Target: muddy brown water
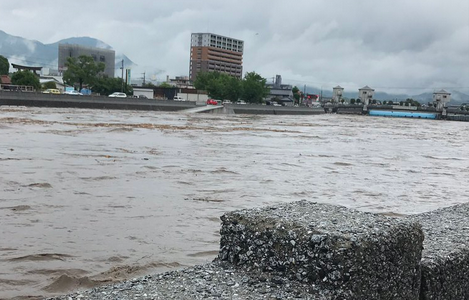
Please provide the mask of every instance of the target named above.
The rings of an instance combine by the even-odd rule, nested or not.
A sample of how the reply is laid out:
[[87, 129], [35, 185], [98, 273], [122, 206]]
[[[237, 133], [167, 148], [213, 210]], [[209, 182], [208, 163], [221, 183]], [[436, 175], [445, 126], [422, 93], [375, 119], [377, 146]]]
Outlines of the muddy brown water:
[[304, 199], [343, 205], [362, 210], [397, 216], [421, 212], [468, 201], [469, 190], [468, 123], [333, 115], [311, 116], [277, 116], [223, 115], [68, 109], [0, 107], [0, 299], [27, 299], [62, 294], [149, 273], [160, 272], [211, 261], [218, 251], [220, 217], [224, 212]]

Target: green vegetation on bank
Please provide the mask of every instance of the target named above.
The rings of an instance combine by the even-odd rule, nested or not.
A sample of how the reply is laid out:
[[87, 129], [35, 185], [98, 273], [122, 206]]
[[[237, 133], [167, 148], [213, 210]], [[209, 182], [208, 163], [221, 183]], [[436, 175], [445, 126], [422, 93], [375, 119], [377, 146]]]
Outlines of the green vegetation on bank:
[[261, 103], [266, 95], [268, 94], [268, 90], [266, 87], [266, 79], [261, 77], [260, 75], [254, 72], [248, 72], [242, 80], [223, 73], [215, 72], [203, 72], [198, 74], [194, 84], [195, 88], [201, 90], [205, 90], [211, 98], [220, 99], [227, 99], [232, 101], [236, 101], [242, 99], [250, 103]]
[[43, 90], [52, 89], [57, 89], [57, 86], [55, 82], [49, 81], [51, 82], [44, 82], [46, 83], [42, 84], [42, 88]]
[[14, 73], [13, 74], [11, 78], [12, 84], [15, 85], [31, 86], [35, 88], [33, 89], [40, 90], [41, 87], [39, 77], [32, 72], [27, 70], [22, 70], [24, 71], [18, 71]]
[[123, 90], [124, 93], [128, 94], [132, 94], [132, 87], [124, 83], [123, 82], [122, 78], [110, 78], [103, 74], [105, 67], [104, 63], [100, 62], [98, 63], [90, 56], [81, 55], [77, 58], [69, 57], [66, 63], [67, 70], [63, 73], [64, 82], [69, 85], [74, 86], [78, 85], [78, 90], [82, 89], [84, 85], [87, 85], [93, 92], [102, 94], [103, 95], [107, 95]]
[[0, 56], [0, 75], [8, 75], [9, 73], [9, 62], [7, 58], [1, 55]]
[[64, 82], [68, 84], [73, 86], [77, 83], [80, 91], [82, 89], [84, 84], [89, 85], [95, 84], [99, 76], [100, 72], [103, 72], [105, 68], [105, 64], [101, 62], [97, 64], [91, 56], [82, 55], [77, 58], [75, 57], [68, 57], [65, 65], [67, 68], [63, 75]]

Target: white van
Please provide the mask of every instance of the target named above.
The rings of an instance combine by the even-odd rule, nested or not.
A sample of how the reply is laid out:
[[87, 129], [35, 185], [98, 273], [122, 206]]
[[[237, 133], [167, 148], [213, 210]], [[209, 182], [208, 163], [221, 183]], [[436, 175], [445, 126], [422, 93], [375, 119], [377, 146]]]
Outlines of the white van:
[[176, 96], [172, 99], [175, 101], [184, 101], [186, 100], [182, 97], [180, 96]]

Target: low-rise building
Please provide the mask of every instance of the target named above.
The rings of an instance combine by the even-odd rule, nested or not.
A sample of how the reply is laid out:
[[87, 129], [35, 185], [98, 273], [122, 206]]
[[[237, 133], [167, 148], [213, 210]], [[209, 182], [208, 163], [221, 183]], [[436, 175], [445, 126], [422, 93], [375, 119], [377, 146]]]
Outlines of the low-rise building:
[[451, 98], [451, 93], [448, 92], [443, 89], [439, 91], [433, 93], [433, 103], [438, 111], [442, 111], [448, 102], [450, 102]]
[[265, 98], [266, 101], [276, 101], [287, 105], [291, 104], [292, 106], [294, 99], [292, 89], [292, 85], [286, 84], [282, 84], [282, 79], [281, 75], [276, 75], [275, 80], [275, 82], [270, 84], [266, 84], [267, 88], [269, 89], [269, 93]]
[[364, 105], [369, 105], [372, 100], [374, 93], [375, 90], [369, 87], [370, 86], [366, 86], [360, 89], [359, 90], [359, 98]]
[[171, 79], [167, 78], [167, 83], [168, 83], [173, 86], [180, 88], [194, 88], [194, 87], [191, 82], [189, 76], [176, 76], [176, 77]]
[[341, 101], [344, 89], [339, 85], [333, 88], [332, 104], [333, 103], [340, 103]]
[[59, 76], [40, 76], [39, 81], [40, 79], [40, 84], [42, 85], [49, 82], [53, 82], [60, 91], [62, 93], [65, 91], [66, 87], [66, 86], [63, 80], [63, 77]]

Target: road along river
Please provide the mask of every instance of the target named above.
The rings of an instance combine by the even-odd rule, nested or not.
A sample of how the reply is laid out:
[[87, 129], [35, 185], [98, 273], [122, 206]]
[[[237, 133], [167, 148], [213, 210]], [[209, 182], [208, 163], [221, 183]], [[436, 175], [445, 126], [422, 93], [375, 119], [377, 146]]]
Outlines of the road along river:
[[337, 115], [299, 116], [213, 115], [133, 111], [0, 107], [0, 299], [48, 296], [154, 272], [158, 272], [206, 262], [214, 258], [218, 249], [219, 216], [228, 211], [304, 199], [343, 205], [365, 211], [372, 211], [396, 216], [421, 212], [468, 201], [469, 189], [468, 123]]

